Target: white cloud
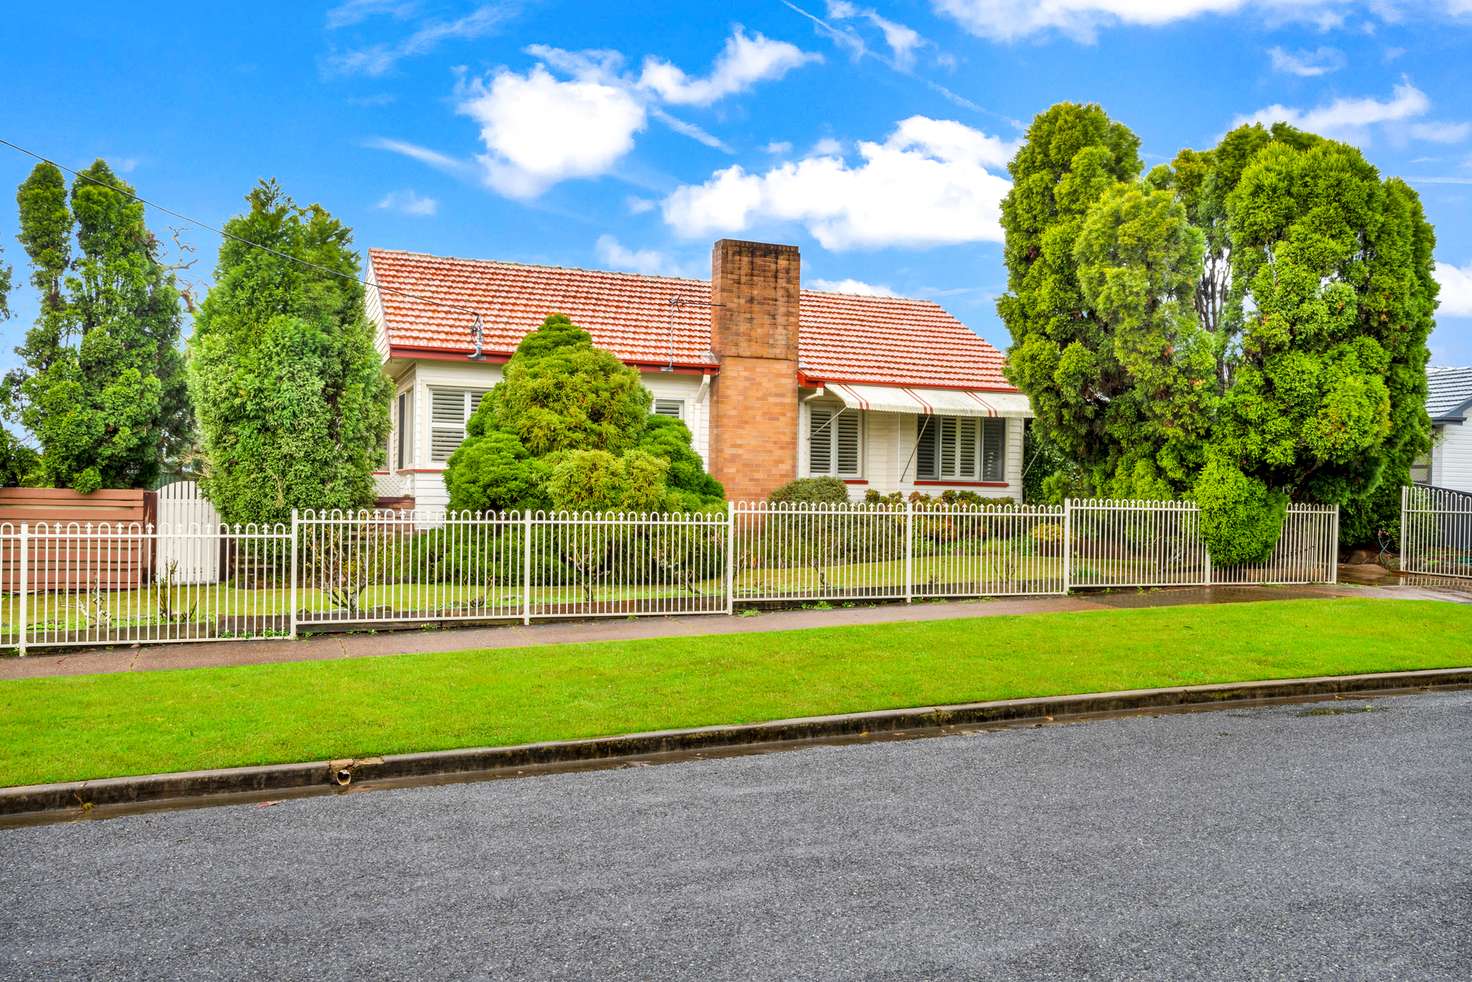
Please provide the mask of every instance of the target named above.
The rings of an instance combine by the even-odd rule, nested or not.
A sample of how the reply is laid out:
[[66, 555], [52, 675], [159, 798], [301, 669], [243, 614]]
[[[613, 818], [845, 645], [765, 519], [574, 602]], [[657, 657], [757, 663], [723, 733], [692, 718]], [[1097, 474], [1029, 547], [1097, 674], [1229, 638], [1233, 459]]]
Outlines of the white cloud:
[[837, 139], [830, 137], [824, 137], [816, 141], [809, 155], [823, 155], [827, 156], [840, 155], [843, 153], [843, 144]]
[[391, 192], [383, 197], [376, 205], [377, 209], [391, 210], [415, 217], [428, 217], [437, 214], [438, 202], [434, 198], [420, 195], [412, 189]]
[[879, 297], [896, 297], [900, 295], [889, 287], [870, 283], [851, 278], [846, 278], [838, 280], [814, 279], [809, 284], [810, 288], [817, 291]]
[[426, 54], [447, 40], [471, 40], [487, 36], [520, 11], [516, 3], [486, 3], [455, 20], [434, 20], [423, 23], [409, 36], [394, 44], [381, 44], [334, 54], [326, 59], [328, 70], [337, 74], [376, 77], [389, 73], [403, 58]]
[[852, 166], [839, 154], [816, 154], [771, 168], [763, 174], [749, 173], [738, 165], [717, 172], [703, 184], [682, 186], [663, 201], [663, 219], [680, 234], [693, 237], [738, 232], [765, 221], [801, 223], [825, 248], [838, 249], [900, 245], [921, 246], [980, 241], [1001, 242], [1000, 201], [1011, 185], [994, 171], [1003, 169], [1015, 146], [957, 122], [914, 116], [900, 122], [884, 143], [862, 141], [858, 145], [859, 162]]
[[731, 148], [723, 141], [699, 126], [674, 116], [656, 106], [649, 109], [650, 115], [673, 131], [690, 138], [709, 147], [731, 153]]
[[1302, 50], [1291, 53], [1280, 47], [1273, 47], [1269, 51], [1272, 67], [1276, 71], [1303, 77], [1317, 77], [1340, 70], [1346, 65], [1346, 58], [1342, 52], [1332, 47], [1320, 47], [1313, 51]]
[[1460, 317], [1472, 317], [1472, 264], [1462, 267], [1443, 262], [1436, 262], [1434, 274], [1440, 286], [1438, 315]]
[[599, 236], [595, 244], [595, 252], [600, 263], [613, 269], [653, 275], [684, 276], [683, 268], [666, 254], [657, 250], [627, 248], [609, 233]]
[[1466, 138], [1472, 128], [1466, 124], [1421, 120], [1432, 108], [1429, 98], [1407, 80], [1395, 86], [1391, 99], [1383, 100], [1372, 98], [1340, 98], [1312, 109], [1304, 109], [1276, 104], [1235, 119], [1232, 126], [1253, 123], [1268, 125], [1281, 121], [1314, 133], [1363, 145], [1370, 144], [1374, 131], [1382, 129], [1398, 140], [1413, 139], [1440, 142], [1456, 142]]
[[1472, 124], [1465, 122], [1427, 122], [1412, 124], [1409, 128], [1409, 134], [1413, 139], [1439, 143], [1463, 143], [1472, 133]]
[[654, 200], [634, 195], [629, 195], [625, 200], [626, 207], [630, 214], [644, 214], [653, 210], [658, 206], [658, 202]]
[[461, 87], [457, 111], [477, 121], [487, 152], [479, 156], [487, 185], [514, 199], [535, 197], [555, 183], [569, 178], [598, 176], [608, 170], [633, 147], [635, 134], [646, 127], [646, 111], [641, 101], [624, 88], [595, 81], [558, 81], [540, 63], [523, 76], [503, 69], [488, 81], [475, 79]]
[[350, 26], [376, 16], [385, 15], [401, 20], [411, 16], [417, 7], [415, 0], [343, 0], [345, 1], [329, 9], [326, 15], [326, 27], [331, 30]]
[[896, 65], [903, 69], [913, 68], [916, 52], [928, 43], [918, 32], [906, 25], [887, 19], [872, 8], [859, 7], [848, 0], [828, 0], [827, 15], [834, 22], [861, 18], [866, 20], [880, 31]]
[[771, 141], [763, 148], [766, 153], [774, 155], [785, 155], [791, 152], [793, 148], [792, 143], [787, 141]]
[[[951, 17], [972, 33], [996, 40], [1011, 41], [1052, 30], [1080, 41], [1093, 42], [1099, 30], [1114, 26], [1159, 26], [1211, 14], [1249, 13], [1271, 24], [1290, 21], [1307, 22], [1325, 31], [1342, 23], [1347, 12], [1362, 12], [1387, 20], [1396, 16], [1398, 0], [932, 0], [932, 6], [940, 13]], [[1466, 0], [1442, 0], [1448, 4]]]
[[474, 176], [475, 168], [471, 163], [423, 146], [406, 141], [379, 137], [365, 141], [364, 145], [370, 148], [383, 150], [407, 157], [438, 170], [462, 178]]
[[810, 62], [823, 60], [820, 55], [804, 52], [791, 43], [769, 39], [759, 33], [749, 36], [738, 26], [715, 61], [709, 77], [693, 78], [672, 63], [653, 57], [646, 58], [638, 85], [655, 93], [668, 104], [707, 106], [726, 96], [744, 91], [760, 81], [780, 78], [791, 70]]

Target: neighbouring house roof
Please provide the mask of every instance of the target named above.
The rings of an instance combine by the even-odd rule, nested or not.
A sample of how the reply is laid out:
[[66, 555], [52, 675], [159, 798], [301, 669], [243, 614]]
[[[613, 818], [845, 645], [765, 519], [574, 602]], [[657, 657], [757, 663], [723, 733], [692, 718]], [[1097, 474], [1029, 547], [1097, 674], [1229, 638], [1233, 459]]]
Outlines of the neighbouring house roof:
[[1428, 388], [1427, 411], [1433, 421], [1438, 423], [1461, 422], [1465, 414], [1472, 405], [1472, 367], [1432, 367], [1427, 370]]
[[[473, 351], [473, 311], [481, 313], [486, 353], [508, 358], [524, 335], [535, 329], [550, 312], [564, 313], [592, 335], [594, 342], [630, 364], [715, 370], [719, 364], [711, 349], [710, 283], [704, 280], [444, 257], [395, 250], [369, 249], [370, 279], [377, 285], [391, 354], [402, 357], [459, 356]], [[932, 301], [864, 296], [803, 290], [800, 299], [799, 372], [811, 382], [838, 381], [919, 387], [1015, 391], [1002, 375], [1002, 353]]]

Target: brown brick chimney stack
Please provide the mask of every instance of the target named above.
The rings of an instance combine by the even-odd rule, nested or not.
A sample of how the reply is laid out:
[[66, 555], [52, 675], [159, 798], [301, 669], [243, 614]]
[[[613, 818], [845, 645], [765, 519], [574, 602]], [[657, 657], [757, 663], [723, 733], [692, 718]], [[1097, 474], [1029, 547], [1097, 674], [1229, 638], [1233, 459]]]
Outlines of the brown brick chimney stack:
[[711, 390], [710, 472], [723, 483], [730, 500], [762, 500], [773, 490], [796, 477], [798, 421], [798, 344], [800, 289], [800, 258], [797, 246], [722, 239], [713, 245], [711, 286], [712, 348], [721, 365]]

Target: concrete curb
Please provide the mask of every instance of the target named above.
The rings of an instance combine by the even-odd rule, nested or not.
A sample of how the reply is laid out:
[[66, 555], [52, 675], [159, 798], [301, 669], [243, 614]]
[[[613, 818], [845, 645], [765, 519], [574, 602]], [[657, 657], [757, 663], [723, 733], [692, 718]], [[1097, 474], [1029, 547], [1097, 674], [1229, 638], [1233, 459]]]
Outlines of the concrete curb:
[[1464, 668], [1205, 685], [1018, 699], [780, 720], [760, 723], [647, 732], [620, 736], [497, 747], [472, 748], [381, 757], [182, 772], [0, 789], [0, 825], [25, 824], [143, 806], [183, 807], [257, 799], [263, 796], [320, 793], [369, 785], [424, 782], [426, 778], [457, 779], [511, 777], [522, 773], [684, 757], [701, 752], [753, 752], [814, 742], [889, 736], [979, 726], [1061, 721], [1109, 715], [1321, 699], [1339, 696], [1409, 694], [1438, 688], [1472, 686], [1472, 667]]

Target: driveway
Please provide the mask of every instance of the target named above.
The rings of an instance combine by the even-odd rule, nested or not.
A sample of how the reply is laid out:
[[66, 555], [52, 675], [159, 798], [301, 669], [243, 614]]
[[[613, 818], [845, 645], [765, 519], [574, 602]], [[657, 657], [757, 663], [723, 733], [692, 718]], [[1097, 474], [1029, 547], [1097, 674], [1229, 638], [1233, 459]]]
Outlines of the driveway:
[[1117, 720], [475, 784], [348, 794], [258, 806], [204, 809], [0, 832], [0, 976], [18, 978], [854, 978], [1472, 978], [1472, 692], [1455, 693]]

